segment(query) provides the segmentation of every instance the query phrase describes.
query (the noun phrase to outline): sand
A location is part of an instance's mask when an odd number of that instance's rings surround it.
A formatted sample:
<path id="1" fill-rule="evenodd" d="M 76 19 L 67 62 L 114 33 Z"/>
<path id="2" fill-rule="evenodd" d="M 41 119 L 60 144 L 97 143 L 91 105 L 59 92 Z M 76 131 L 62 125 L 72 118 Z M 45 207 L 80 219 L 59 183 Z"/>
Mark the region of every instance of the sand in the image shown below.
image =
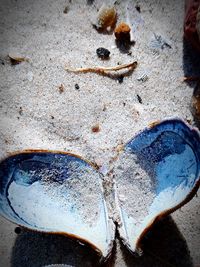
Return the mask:
<path id="1" fill-rule="evenodd" d="M 0 143 L 1 147 L 0 158 L 6 157 L 11 152 L 30 148 L 62 150 L 76 153 L 100 165 L 110 166 L 110 161 L 117 155 L 116 147 L 127 142 L 139 131 L 155 120 L 161 120 L 167 117 L 177 116 L 189 121 L 194 124 L 192 115 L 190 111 L 190 103 L 193 91 L 191 87 L 182 81 L 184 74 L 183 27 L 184 1 L 136 1 L 141 7 L 141 12 L 138 16 L 138 30 L 134 29 L 133 36 L 136 42 L 131 48 L 132 54 L 123 54 L 116 48 L 114 36 L 99 33 L 91 26 L 91 21 L 103 3 L 99 0 L 95 0 L 93 5 L 87 5 L 86 1 L 75 0 L 47 1 L 2 0 L 0 11 L 0 78 L 1 82 L 0 107 Z M 31 236 L 25 233 L 17 237 L 14 231 L 15 226 L 1 218 L 0 249 L 0 266 L 10 266 L 15 267 L 22 266 L 39 266 L 58 263 L 64 263 L 70 265 L 70 261 L 57 251 L 60 259 L 42 255 L 42 248 L 48 248 L 48 238 L 41 237 L 44 246 L 38 247 L 40 243 L 40 235 Z M 165 244 L 170 240 L 170 232 L 179 239 L 179 244 L 170 243 L 174 251 L 182 248 L 187 246 L 195 264 L 200 264 L 199 245 L 200 235 L 199 222 L 200 218 L 199 205 L 199 197 L 195 197 L 190 203 L 174 213 L 173 218 L 178 228 L 172 223 L 168 228 L 169 232 L 163 239 L 160 255 L 166 250 Z M 64 69 L 65 65 L 72 67 L 79 67 L 102 66 L 107 67 L 128 63 L 138 60 L 138 68 L 129 76 L 124 77 L 123 83 L 119 83 L 117 79 L 113 79 L 92 73 L 82 74 L 67 73 Z M 130 255 L 126 261 L 117 248 L 118 257 L 115 262 L 115 266 L 143 266 Z M 7 57 L 8 53 L 16 53 L 30 59 L 13 67 Z M 97 47 L 104 47 L 110 50 L 110 61 L 101 61 L 96 54 Z M 126 1 L 116 1 L 116 8 L 119 14 L 119 21 L 126 19 Z M 171 249 L 164 260 L 175 262 L 171 257 L 173 253 Z M 99 124 L 100 131 L 95 133 L 91 130 L 93 126 Z M 182 262 L 181 254 L 177 252 L 177 258 Z M 159 266 L 165 266 L 159 260 L 155 260 Z M 32 239 L 36 240 L 34 247 L 30 245 Z M 51 243 L 58 245 L 58 238 Z M 68 9 L 67 14 L 63 12 L 67 5 Z M 79 89 L 75 89 L 75 84 L 79 84 Z M 178 234 L 177 228 L 181 231 L 182 236 Z M 139 79 L 144 76 L 149 79 Z M 64 89 L 60 91 L 61 83 Z M 149 239 L 154 243 L 155 238 Z M 184 239 L 188 242 L 186 246 Z M 21 254 L 25 255 L 22 259 Z"/>

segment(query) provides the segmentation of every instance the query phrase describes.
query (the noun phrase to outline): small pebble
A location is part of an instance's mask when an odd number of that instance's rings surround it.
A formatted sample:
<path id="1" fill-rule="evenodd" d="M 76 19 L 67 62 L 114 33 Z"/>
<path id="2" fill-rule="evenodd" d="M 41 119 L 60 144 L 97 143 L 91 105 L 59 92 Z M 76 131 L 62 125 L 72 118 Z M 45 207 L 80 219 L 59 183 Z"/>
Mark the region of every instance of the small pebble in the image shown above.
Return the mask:
<path id="1" fill-rule="evenodd" d="M 59 92 L 60 94 L 64 92 L 64 85 L 62 83 L 59 87 Z"/>
<path id="2" fill-rule="evenodd" d="M 96 125 L 94 125 L 91 130 L 92 130 L 93 133 L 98 133 L 100 130 L 100 128 L 98 124 Z"/>
<path id="3" fill-rule="evenodd" d="M 20 234 L 21 232 L 21 228 L 20 227 L 16 227 L 14 231 L 15 231 L 16 234 Z"/>
<path id="4" fill-rule="evenodd" d="M 23 110 L 21 106 L 19 109 L 19 115 L 23 116 L 21 115 L 23 115 Z"/>
<path id="5" fill-rule="evenodd" d="M 110 55 L 110 51 L 108 49 L 101 47 L 97 49 L 96 52 L 98 57 L 102 59 L 108 59 Z"/>
<path id="6" fill-rule="evenodd" d="M 63 11 L 64 14 L 67 14 L 69 10 L 69 8 L 70 7 L 66 6 Z"/>
<path id="7" fill-rule="evenodd" d="M 80 88 L 78 84 L 75 84 L 75 89 L 77 90 L 81 89 Z"/>
<path id="8" fill-rule="evenodd" d="M 122 75 L 120 75 L 117 79 L 118 83 L 121 83 L 119 84 L 123 83 L 124 76 Z"/>
<path id="9" fill-rule="evenodd" d="M 141 9 L 139 5 L 136 5 L 135 7 L 138 12 L 141 13 Z"/>

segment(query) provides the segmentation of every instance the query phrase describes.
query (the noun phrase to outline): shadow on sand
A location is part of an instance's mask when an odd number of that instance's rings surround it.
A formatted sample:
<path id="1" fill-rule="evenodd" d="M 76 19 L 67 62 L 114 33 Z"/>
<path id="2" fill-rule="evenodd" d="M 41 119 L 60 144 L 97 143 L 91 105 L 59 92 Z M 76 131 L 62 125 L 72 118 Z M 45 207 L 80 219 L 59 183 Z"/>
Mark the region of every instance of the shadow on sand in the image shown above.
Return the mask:
<path id="1" fill-rule="evenodd" d="M 62 266 L 90 267 L 101 266 L 108 267 L 115 266 L 154 267 L 191 267 L 193 266 L 187 246 L 185 241 L 171 217 L 170 216 L 156 223 L 149 233 L 144 238 L 142 242 L 143 254 L 140 258 L 133 255 L 122 245 L 118 249 L 114 248 L 112 258 L 105 264 L 101 265 L 99 264 L 97 255 L 89 248 L 80 245 L 76 242 L 68 239 L 66 237 L 40 233 L 23 230 L 17 237 L 12 253 L 12 267 L 40 267 L 52 264 L 66 264 Z M 119 263 L 118 254 L 120 249 L 121 259 Z"/>
<path id="2" fill-rule="evenodd" d="M 200 52 L 198 52 L 185 40 L 183 40 L 183 66 L 184 76 L 189 78 L 187 82 L 189 86 L 193 88 L 193 96 L 191 102 L 191 109 L 194 119 L 195 123 L 198 128 L 200 128 Z"/>

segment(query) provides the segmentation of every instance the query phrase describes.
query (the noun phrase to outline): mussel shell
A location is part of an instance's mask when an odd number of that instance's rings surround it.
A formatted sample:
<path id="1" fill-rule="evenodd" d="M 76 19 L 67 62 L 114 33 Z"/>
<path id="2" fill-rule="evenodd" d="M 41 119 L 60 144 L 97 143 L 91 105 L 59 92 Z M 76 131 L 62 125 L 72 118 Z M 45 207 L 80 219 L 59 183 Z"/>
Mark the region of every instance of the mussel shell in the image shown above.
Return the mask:
<path id="1" fill-rule="evenodd" d="M 92 165 L 75 155 L 67 153 L 44 151 L 26 151 L 11 156 L 0 162 L 0 214 L 13 222 L 32 230 L 65 235 L 75 238 L 81 242 L 88 244 L 101 254 L 104 259 L 111 253 L 115 232 L 114 221 L 118 226 L 119 234 L 127 248 L 133 252 L 138 251 L 142 237 L 157 219 L 172 212 L 183 205 L 193 197 L 200 183 L 199 175 L 200 171 L 200 138 L 197 130 L 193 129 L 181 120 L 175 119 L 155 123 L 141 132 L 128 142 L 123 151 L 116 161 L 112 172 L 115 178 L 114 188 L 109 192 L 116 197 L 112 200 L 113 218 L 109 218 L 103 194 L 101 176 Z"/>
<path id="2" fill-rule="evenodd" d="M 30 151 L 14 155 L 4 160 L 0 164 L 0 214 L 17 224 L 33 230 L 67 235 L 91 246 L 101 255 L 105 257 L 110 253 L 114 236 L 113 224 L 108 218 L 106 206 L 104 202 L 100 175 L 89 163 L 74 155 L 57 152 Z"/>
<path id="3" fill-rule="evenodd" d="M 116 196 L 122 220 L 122 224 L 119 227 L 120 236 L 129 249 L 134 252 L 138 250 L 141 239 L 152 224 L 159 218 L 172 212 L 183 205 L 192 198 L 197 190 L 200 183 L 199 175 L 200 171 L 200 139 L 198 131 L 194 129 L 179 119 L 173 119 L 157 123 L 142 131 L 126 144 L 124 151 L 120 156 L 114 169 L 116 180 Z"/>

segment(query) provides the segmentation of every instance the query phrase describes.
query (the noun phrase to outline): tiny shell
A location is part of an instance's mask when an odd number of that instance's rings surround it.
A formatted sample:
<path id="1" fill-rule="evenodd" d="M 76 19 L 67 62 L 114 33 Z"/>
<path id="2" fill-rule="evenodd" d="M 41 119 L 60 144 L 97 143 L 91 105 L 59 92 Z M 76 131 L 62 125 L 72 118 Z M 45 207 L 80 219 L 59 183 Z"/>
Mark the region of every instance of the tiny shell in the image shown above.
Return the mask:
<path id="1" fill-rule="evenodd" d="M 16 65 L 20 63 L 25 61 L 28 62 L 29 60 L 27 58 L 17 54 L 9 53 L 8 56 L 12 65 Z"/>
<path id="2" fill-rule="evenodd" d="M 97 15 L 96 21 L 93 25 L 97 30 L 102 31 L 108 31 L 113 29 L 116 23 L 117 19 L 117 15 L 116 11 L 114 7 L 111 7 L 103 5 L 102 6 L 99 11 Z"/>

